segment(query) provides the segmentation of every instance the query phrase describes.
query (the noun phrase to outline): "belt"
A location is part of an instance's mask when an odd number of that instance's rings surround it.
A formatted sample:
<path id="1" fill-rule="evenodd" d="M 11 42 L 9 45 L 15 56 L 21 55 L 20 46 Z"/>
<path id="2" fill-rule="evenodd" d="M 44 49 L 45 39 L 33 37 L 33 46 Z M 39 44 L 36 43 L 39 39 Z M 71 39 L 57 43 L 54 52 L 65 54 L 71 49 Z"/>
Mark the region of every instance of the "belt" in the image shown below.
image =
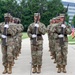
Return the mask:
<path id="1" fill-rule="evenodd" d="M 7 34 L 7 36 L 11 36 L 11 34 Z"/>
<path id="2" fill-rule="evenodd" d="M 41 34 L 37 34 L 37 36 L 41 36 Z"/>

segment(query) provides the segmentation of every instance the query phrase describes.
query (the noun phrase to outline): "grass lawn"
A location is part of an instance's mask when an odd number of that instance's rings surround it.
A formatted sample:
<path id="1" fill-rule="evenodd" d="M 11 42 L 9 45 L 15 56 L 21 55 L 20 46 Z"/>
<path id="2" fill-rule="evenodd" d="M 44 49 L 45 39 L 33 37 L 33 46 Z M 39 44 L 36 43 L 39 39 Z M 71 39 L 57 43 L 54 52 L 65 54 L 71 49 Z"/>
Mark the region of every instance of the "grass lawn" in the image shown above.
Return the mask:
<path id="1" fill-rule="evenodd" d="M 71 35 L 68 36 L 68 37 L 68 40 L 69 44 L 75 44 L 75 37 L 73 40 Z M 24 39 L 28 38 L 28 36 L 26 32 L 21 33 L 23 34 L 22 39 Z M 1 40 L 0 39 L 0 41 L 1 41 Z"/>
<path id="2" fill-rule="evenodd" d="M 68 36 L 68 37 L 68 40 L 69 44 L 75 44 L 75 37 L 73 40 L 71 35 Z"/>
<path id="3" fill-rule="evenodd" d="M 28 38 L 28 36 L 26 32 L 21 33 L 23 34 L 22 39 Z"/>

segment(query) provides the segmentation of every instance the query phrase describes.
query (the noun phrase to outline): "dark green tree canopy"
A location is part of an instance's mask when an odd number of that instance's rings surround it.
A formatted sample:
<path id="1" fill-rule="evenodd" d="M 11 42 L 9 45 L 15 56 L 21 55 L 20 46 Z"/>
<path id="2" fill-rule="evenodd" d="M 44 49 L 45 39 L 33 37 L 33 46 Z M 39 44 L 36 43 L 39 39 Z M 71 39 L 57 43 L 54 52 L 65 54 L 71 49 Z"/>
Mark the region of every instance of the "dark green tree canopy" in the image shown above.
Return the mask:
<path id="1" fill-rule="evenodd" d="M 75 28 L 75 14 L 72 20 L 72 26 L 73 24 Z"/>
<path id="2" fill-rule="evenodd" d="M 33 16 L 35 12 L 40 12 L 41 14 L 41 22 L 42 22 L 47 26 L 49 24 L 49 20 L 54 17 L 56 17 L 60 12 L 61 14 L 64 9 L 63 5 L 62 4 L 61 0 L 0 0 L 0 22 L 4 21 L 4 16 L 3 18 L 4 13 L 9 12 L 10 12 L 12 16 L 17 17 L 19 17 L 20 18 L 25 29 L 25 31 L 26 31 L 30 23 L 31 23 L 35 20 L 33 20 Z"/>

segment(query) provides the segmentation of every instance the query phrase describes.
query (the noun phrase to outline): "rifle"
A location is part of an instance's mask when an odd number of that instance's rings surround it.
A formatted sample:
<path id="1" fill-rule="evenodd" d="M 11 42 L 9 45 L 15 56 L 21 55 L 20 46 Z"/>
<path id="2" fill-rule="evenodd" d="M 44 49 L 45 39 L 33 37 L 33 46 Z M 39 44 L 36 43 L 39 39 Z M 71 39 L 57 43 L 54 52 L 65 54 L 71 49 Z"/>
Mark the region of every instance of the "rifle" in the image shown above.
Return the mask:
<path id="1" fill-rule="evenodd" d="M 6 38 L 2 38 L 2 45 L 6 46 L 7 41 L 7 37 Z M 7 36 L 7 28 L 5 26 L 4 28 L 3 35 Z M 7 24 L 6 21 L 5 24 Z"/>
<path id="2" fill-rule="evenodd" d="M 34 27 L 34 33 L 33 34 L 37 35 L 38 33 L 38 28 L 36 27 Z M 37 37 L 33 38 L 33 45 L 36 45 L 37 39 Z M 35 24 L 37 24 L 38 20 L 38 17 L 40 16 L 38 16 Z"/>
<path id="3" fill-rule="evenodd" d="M 65 34 L 65 32 L 66 31 L 65 28 L 61 27 L 61 31 L 60 34 L 62 34 L 64 36 L 65 35 L 65 36 L 68 36 Z M 67 8 L 66 11 L 63 12 L 65 13 L 65 17 L 64 17 L 64 20 L 62 24 L 64 24 L 65 21 L 65 18 L 66 18 L 66 14 L 68 10 L 68 6 L 69 6 L 69 4 L 67 5 Z M 60 45 L 64 45 L 63 37 L 59 38 L 60 39 Z M 66 13 L 65 13 L 66 12 Z"/>

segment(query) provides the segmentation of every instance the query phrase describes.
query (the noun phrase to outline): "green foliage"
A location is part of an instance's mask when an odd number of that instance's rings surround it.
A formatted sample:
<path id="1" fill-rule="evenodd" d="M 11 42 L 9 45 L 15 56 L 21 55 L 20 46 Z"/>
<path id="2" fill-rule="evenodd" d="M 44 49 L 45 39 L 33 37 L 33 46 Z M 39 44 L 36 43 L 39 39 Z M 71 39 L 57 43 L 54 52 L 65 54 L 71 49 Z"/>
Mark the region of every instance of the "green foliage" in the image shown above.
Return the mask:
<path id="1" fill-rule="evenodd" d="M 33 20 L 33 16 L 35 12 L 40 12 L 41 14 L 41 22 L 42 22 L 47 26 L 49 24 L 49 20 L 53 18 L 54 17 L 56 17 L 60 12 L 61 14 L 64 9 L 63 4 L 62 6 L 61 0 L 20 0 L 20 3 L 19 1 L 18 3 L 19 0 L 0 0 L 0 22 L 4 21 L 3 15 L 5 14 L 3 13 L 10 12 L 12 16 L 13 15 L 15 17 L 19 17 L 21 20 L 24 27 L 24 31 L 26 31 L 30 23 L 31 23 L 35 20 Z"/>
<path id="2" fill-rule="evenodd" d="M 72 20 L 72 24 L 74 25 L 75 28 L 75 14 Z"/>
<path id="3" fill-rule="evenodd" d="M 68 25 L 69 23 L 69 17 L 66 13 L 66 17 L 65 20 L 67 23 Z"/>

